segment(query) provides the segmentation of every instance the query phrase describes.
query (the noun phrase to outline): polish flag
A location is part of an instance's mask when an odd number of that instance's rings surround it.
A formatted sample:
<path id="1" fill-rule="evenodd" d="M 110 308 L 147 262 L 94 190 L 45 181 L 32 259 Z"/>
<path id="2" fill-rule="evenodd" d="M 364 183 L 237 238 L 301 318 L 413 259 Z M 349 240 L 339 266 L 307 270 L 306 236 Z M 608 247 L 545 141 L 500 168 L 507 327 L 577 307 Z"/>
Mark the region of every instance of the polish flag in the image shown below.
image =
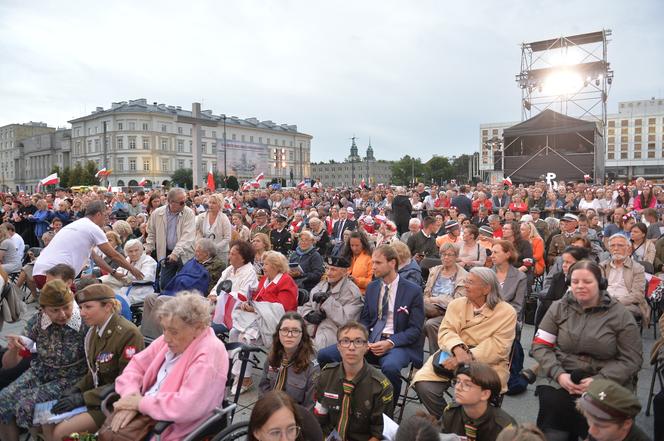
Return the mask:
<path id="1" fill-rule="evenodd" d="M 662 279 L 653 275 L 646 273 L 646 279 L 647 285 L 646 294 L 646 298 L 649 299 L 656 288 L 658 288 L 661 283 L 662 283 Z"/>
<path id="2" fill-rule="evenodd" d="M 503 181 L 503 184 L 508 186 L 512 186 L 512 181 L 510 177 L 506 177 Z"/>
<path id="3" fill-rule="evenodd" d="M 558 337 L 554 334 L 549 333 L 541 329 L 538 329 L 533 340 L 533 344 L 542 344 L 551 347 L 555 347 L 556 342 Z"/>
<path id="4" fill-rule="evenodd" d="M 299 182 L 296 187 L 299 189 L 300 189 L 306 186 L 306 184 L 304 180 L 303 180 Z"/>
<path id="5" fill-rule="evenodd" d="M 109 176 L 111 174 L 111 170 L 107 170 L 106 167 L 104 167 L 95 174 L 95 177 L 99 179 L 105 177 Z"/>
<path id="6" fill-rule="evenodd" d="M 360 186 L 362 188 L 366 188 L 366 185 L 364 177 L 361 181 Z"/>
<path id="7" fill-rule="evenodd" d="M 147 184 L 147 180 L 144 176 L 138 183 L 138 185 L 143 187 Z"/>
<path id="8" fill-rule="evenodd" d="M 586 182 L 590 180 L 591 178 L 592 177 L 588 174 L 585 174 L 583 178 L 584 178 L 584 182 L 585 180 Z"/>
<path id="9" fill-rule="evenodd" d="M 212 170 L 212 168 L 210 168 L 207 177 L 207 187 L 210 191 L 214 192 L 216 188 L 216 187 Z"/>
<path id="10" fill-rule="evenodd" d="M 232 312 L 238 304 L 247 300 L 245 295 L 237 291 L 228 293 L 222 291 L 218 296 L 214 314 L 212 321 L 217 324 L 222 323 L 229 329 L 233 328 Z"/>
<path id="11" fill-rule="evenodd" d="M 41 186 L 54 185 L 58 184 L 60 181 L 57 173 L 54 173 L 41 180 L 39 183 Z"/>

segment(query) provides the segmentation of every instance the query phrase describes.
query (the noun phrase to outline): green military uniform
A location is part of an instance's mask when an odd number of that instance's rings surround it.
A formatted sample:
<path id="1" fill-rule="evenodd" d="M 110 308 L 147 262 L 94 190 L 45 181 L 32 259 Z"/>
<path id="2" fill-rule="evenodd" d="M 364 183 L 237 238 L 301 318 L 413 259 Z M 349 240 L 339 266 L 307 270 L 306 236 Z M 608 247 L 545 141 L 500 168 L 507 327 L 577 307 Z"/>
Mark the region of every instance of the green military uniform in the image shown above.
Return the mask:
<path id="1" fill-rule="evenodd" d="M 76 385 L 81 391 L 89 413 L 100 427 L 106 419 L 100 409 L 102 398 L 99 393 L 106 386 L 113 383 L 130 361 L 133 355 L 144 348 L 144 339 L 138 328 L 132 323 L 116 313 L 110 319 L 104 328 L 101 337 L 99 333 L 99 328 L 95 326 L 88 330 L 85 340 L 85 350 L 88 369 L 87 373 Z"/>
<path id="2" fill-rule="evenodd" d="M 467 416 L 464 411 L 462 405 L 455 403 L 450 403 L 446 408 L 441 419 L 443 433 L 452 433 L 470 438 L 474 434 L 476 441 L 493 441 L 504 428 L 517 424 L 515 420 L 502 409 L 489 405 L 485 413 L 477 419 L 473 419 Z"/>
<path id="3" fill-rule="evenodd" d="M 383 414 L 392 415 L 393 389 L 391 383 L 379 370 L 365 362 L 363 367 L 352 380 L 354 387 L 350 396 L 350 408 L 344 440 L 357 441 L 365 441 L 372 437 L 382 439 L 383 427 Z M 342 410 L 344 395 L 344 389 L 345 375 L 342 363 L 330 363 L 325 366 L 321 372 L 315 394 L 316 398 L 314 413 L 317 417 L 322 428 L 325 436 L 337 429 L 340 421 L 344 416 Z"/>
<path id="4" fill-rule="evenodd" d="M 552 237 L 548 250 L 547 255 L 547 265 L 549 266 L 553 265 L 556 257 L 561 255 L 566 247 L 570 245 L 575 234 L 560 233 Z"/>
<path id="5" fill-rule="evenodd" d="M 269 238 L 271 234 L 271 229 L 267 223 L 266 224 L 262 226 L 257 226 L 259 225 L 255 224 L 251 227 L 250 234 L 251 240 L 256 234 L 261 233 L 266 234 Z"/>

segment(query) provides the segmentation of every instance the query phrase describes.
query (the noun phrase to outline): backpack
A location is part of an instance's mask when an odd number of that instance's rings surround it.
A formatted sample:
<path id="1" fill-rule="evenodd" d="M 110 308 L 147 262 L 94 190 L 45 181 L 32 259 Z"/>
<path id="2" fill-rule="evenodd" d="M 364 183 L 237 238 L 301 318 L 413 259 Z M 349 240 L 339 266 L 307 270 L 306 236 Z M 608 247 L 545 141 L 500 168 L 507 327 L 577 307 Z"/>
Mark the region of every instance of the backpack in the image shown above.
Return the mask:
<path id="1" fill-rule="evenodd" d="M 207 269 L 194 258 L 189 260 L 161 291 L 160 295 L 173 296 L 182 291 L 197 291 L 204 296 L 208 294 L 209 276 Z"/>
<path id="2" fill-rule="evenodd" d="M 22 300 L 19 290 L 14 284 L 9 281 L 5 281 L 1 294 L 1 298 L 0 307 L 2 314 L 0 321 L 10 323 L 14 323 L 20 320 L 22 315 L 26 313 L 27 309 L 25 304 Z"/>

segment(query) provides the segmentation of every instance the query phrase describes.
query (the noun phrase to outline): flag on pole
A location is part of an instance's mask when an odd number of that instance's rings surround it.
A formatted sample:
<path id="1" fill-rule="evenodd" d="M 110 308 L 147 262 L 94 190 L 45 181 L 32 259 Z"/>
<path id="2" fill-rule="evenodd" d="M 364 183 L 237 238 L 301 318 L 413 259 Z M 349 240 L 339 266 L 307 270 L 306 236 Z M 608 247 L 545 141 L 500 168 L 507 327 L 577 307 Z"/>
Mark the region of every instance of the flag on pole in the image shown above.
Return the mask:
<path id="1" fill-rule="evenodd" d="M 207 177 L 207 187 L 210 191 L 214 192 L 216 188 L 215 182 L 213 174 L 212 168 L 210 167 Z"/>
<path id="2" fill-rule="evenodd" d="M 42 186 L 53 185 L 55 185 L 59 183 L 59 178 L 56 172 L 39 181 L 36 187 L 36 191 L 39 192 Z"/>
<path id="3" fill-rule="evenodd" d="M 295 186 L 299 189 L 301 189 L 306 186 L 306 184 L 304 180 L 301 181 Z"/>
<path id="4" fill-rule="evenodd" d="M 107 170 L 106 167 L 104 167 L 95 174 L 95 176 L 96 178 L 101 179 L 110 175 L 112 171 L 113 170 Z"/>
<path id="5" fill-rule="evenodd" d="M 260 174 L 256 176 L 253 180 L 247 181 L 243 184 L 242 189 L 244 191 L 246 191 L 252 188 L 259 188 L 260 186 L 260 181 L 264 178 L 264 174 L 260 172 Z"/>
<path id="6" fill-rule="evenodd" d="M 147 180 L 144 176 L 138 183 L 138 185 L 143 187 L 147 184 Z"/>
<path id="7" fill-rule="evenodd" d="M 503 184 L 508 186 L 512 186 L 512 181 L 510 177 L 506 177 L 503 181 Z"/>

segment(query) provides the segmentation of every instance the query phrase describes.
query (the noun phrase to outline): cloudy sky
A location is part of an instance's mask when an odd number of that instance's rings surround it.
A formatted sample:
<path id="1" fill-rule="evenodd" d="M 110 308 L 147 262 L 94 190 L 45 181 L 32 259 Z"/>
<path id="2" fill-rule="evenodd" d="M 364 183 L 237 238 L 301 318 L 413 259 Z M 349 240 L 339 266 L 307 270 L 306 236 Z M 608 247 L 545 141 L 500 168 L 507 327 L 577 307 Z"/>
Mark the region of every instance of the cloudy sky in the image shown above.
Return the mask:
<path id="1" fill-rule="evenodd" d="M 427 159 L 433 154 L 453 155 L 477 150 L 479 123 L 520 120 L 520 91 L 513 80 L 520 63 L 520 43 L 610 28 L 614 32 L 608 54 L 616 76 L 609 97 L 609 112 L 616 112 L 618 101 L 664 96 L 664 52 L 663 1 L 481 1 L 465 2 L 431 1 L 220 1 L 46 1 L 0 0 L 0 125 L 31 120 L 48 122 L 51 126 L 65 126 L 67 120 L 90 113 L 96 106 L 109 107 L 111 102 L 140 98 L 188 108 L 192 101 L 201 101 L 204 107 L 218 113 L 297 124 L 299 130 L 313 135 L 312 160 L 342 159 L 347 154 L 350 136 L 356 135 L 362 151 L 370 138 L 378 158 L 396 159 L 407 153 Z"/>

